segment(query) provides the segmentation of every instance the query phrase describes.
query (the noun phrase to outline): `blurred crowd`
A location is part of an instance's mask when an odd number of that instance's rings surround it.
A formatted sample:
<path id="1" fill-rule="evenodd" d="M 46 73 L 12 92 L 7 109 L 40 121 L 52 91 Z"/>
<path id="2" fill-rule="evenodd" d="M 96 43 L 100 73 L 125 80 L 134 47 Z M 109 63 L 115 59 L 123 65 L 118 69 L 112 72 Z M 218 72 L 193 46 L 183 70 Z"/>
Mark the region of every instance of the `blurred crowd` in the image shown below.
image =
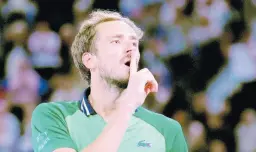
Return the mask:
<path id="1" fill-rule="evenodd" d="M 82 99 L 84 89 L 89 85 L 81 80 L 77 70 L 74 66 L 70 53 L 70 49 L 73 39 L 81 23 L 92 9 L 106 9 L 118 11 L 132 19 L 140 27 L 145 31 L 145 35 L 141 42 L 140 48 L 142 60 L 139 67 L 148 67 L 159 83 L 159 92 L 148 96 L 147 100 L 143 106 L 154 111 L 161 113 L 180 122 L 187 140 L 190 152 L 256 152 L 256 146 L 256 19 L 256 0 L 124 0 L 113 0 L 109 1 L 99 0 L 0 0 L 0 112 L 0 152 L 32 152 L 30 122 L 32 113 L 35 107 L 42 102 L 75 101 Z"/>

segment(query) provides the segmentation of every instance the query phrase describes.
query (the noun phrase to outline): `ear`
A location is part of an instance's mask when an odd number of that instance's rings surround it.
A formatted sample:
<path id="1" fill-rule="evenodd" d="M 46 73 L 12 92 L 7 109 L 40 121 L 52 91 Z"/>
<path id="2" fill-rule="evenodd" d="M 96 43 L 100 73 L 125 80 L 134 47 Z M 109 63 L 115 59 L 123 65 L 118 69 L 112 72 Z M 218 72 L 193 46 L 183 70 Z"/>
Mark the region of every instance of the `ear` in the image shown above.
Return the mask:
<path id="1" fill-rule="evenodd" d="M 83 53 L 82 57 L 82 61 L 86 68 L 91 69 L 95 68 L 96 64 L 96 61 L 95 56 L 88 52 L 84 52 L 86 53 Z"/>

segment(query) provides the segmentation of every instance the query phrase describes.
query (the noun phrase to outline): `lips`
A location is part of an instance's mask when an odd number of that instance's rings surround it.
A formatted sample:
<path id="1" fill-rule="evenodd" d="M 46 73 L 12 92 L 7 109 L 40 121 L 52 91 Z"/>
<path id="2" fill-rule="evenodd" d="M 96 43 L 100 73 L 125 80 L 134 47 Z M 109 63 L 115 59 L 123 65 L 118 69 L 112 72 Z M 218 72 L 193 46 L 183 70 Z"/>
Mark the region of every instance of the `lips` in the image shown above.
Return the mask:
<path id="1" fill-rule="evenodd" d="M 123 58 L 121 62 L 125 65 L 125 66 L 130 67 L 131 57 L 129 56 L 127 56 Z"/>

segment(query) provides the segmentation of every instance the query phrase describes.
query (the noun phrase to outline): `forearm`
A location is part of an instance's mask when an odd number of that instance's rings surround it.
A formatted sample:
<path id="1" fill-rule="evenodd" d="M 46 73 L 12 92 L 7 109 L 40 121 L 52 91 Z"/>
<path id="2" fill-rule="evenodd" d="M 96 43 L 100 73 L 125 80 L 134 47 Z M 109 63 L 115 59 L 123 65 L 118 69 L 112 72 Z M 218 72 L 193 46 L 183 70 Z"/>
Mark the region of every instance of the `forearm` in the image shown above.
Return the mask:
<path id="1" fill-rule="evenodd" d="M 96 152 L 100 151 L 109 152 L 117 152 L 118 149 L 120 145 L 124 135 L 128 127 L 128 124 L 130 119 L 132 115 L 129 111 L 120 109 L 120 110 L 115 111 L 115 117 L 111 120 L 108 123 L 96 140 L 83 150 L 83 152 Z"/>

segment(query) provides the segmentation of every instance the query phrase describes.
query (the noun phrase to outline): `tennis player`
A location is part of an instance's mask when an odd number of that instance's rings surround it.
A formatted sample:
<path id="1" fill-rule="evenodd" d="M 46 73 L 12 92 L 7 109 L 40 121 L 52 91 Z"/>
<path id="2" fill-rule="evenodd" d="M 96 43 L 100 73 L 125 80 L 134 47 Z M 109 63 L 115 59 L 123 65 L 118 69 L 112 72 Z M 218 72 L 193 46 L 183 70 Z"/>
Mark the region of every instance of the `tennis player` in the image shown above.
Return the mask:
<path id="1" fill-rule="evenodd" d="M 125 152 L 187 152 L 187 145 L 180 124 L 176 121 L 159 114 L 152 112 L 141 107 L 149 93 L 158 91 L 158 84 L 151 72 L 146 68 L 138 71 L 138 65 L 140 54 L 138 46 L 143 33 L 132 21 L 116 12 L 108 11 L 98 10 L 92 12 L 84 22 L 75 38 L 71 49 L 74 62 L 82 77 L 89 82 L 90 87 L 85 90 L 84 97 L 79 101 L 42 103 L 34 110 L 32 120 L 32 139 L 33 147 L 35 152 Z"/>

